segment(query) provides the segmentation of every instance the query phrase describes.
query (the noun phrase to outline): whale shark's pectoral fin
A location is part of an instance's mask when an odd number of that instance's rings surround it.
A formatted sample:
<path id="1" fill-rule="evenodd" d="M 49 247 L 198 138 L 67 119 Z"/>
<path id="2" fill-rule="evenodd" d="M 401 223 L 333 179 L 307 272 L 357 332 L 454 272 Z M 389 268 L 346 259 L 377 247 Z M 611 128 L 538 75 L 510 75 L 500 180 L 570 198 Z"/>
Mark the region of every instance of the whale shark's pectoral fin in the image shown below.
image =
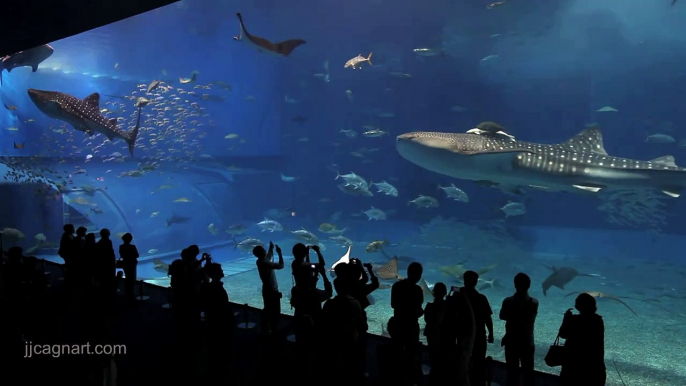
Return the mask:
<path id="1" fill-rule="evenodd" d="M 38 64 L 34 64 L 30 67 L 32 67 L 32 72 L 36 72 L 38 69 Z"/>
<path id="2" fill-rule="evenodd" d="M 503 192 L 517 195 L 521 195 L 524 193 L 521 188 L 511 185 L 500 184 L 489 180 L 476 180 L 475 183 L 482 186 L 491 187 L 495 187 L 501 189 Z"/>
<path id="3" fill-rule="evenodd" d="M 599 186 L 581 185 L 572 185 L 573 187 L 584 190 L 590 192 L 596 193 L 600 191 L 605 186 Z"/>
<path id="4" fill-rule="evenodd" d="M 516 141 L 516 140 L 514 136 L 507 133 L 501 130 L 495 133 L 498 134 L 507 138 L 511 141 Z"/>
<path id="5" fill-rule="evenodd" d="M 274 44 L 274 47 L 277 53 L 281 54 L 285 56 L 289 56 L 292 51 L 299 46 L 306 43 L 306 41 L 299 39 L 292 39 L 288 40 Z"/>

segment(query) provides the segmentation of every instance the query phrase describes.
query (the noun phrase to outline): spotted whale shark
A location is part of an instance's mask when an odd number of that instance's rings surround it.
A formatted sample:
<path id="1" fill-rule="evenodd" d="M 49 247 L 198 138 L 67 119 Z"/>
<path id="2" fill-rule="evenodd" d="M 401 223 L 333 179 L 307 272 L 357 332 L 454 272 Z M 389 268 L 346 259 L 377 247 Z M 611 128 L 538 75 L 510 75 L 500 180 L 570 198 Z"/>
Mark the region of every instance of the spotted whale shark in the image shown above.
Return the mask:
<path id="1" fill-rule="evenodd" d="M 140 107 L 139 107 L 137 124 L 129 133 L 117 127 L 117 118 L 108 119 L 101 114 L 99 104 L 100 96 L 97 92 L 90 95 L 83 100 L 62 92 L 29 89 L 28 94 L 30 98 L 38 108 L 42 112 L 48 116 L 71 124 L 76 130 L 84 132 L 91 136 L 97 133 L 104 134 L 111 142 L 117 138 L 123 139 L 127 143 L 129 152 L 132 156 L 138 134 L 140 123 Z"/>
<path id="2" fill-rule="evenodd" d="M 0 57 L 0 85 L 2 85 L 2 73 L 4 69 L 9 73 L 15 68 L 28 66 L 32 68 L 32 72 L 37 72 L 39 65 L 53 54 L 54 50 L 50 45 L 45 44 L 43 45 L 2 57 Z"/>
<path id="3" fill-rule="evenodd" d="M 629 191 L 655 189 L 671 197 L 679 197 L 686 185 L 686 168 L 677 167 L 673 156 L 667 155 L 649 161 L 645 161 L 609 156 L 604 147 L 600 127 L 594 126 L 586 129 L 564 142 L 556 144 L 546 144 L 513 140 L 507 138 L 469 133 L 414 132 L 398 135 L 395 145 L 399 154 L 409 161 L 430 171 L 457 178 L 475 181 L 481 184 L 495 186 L 510 192 L 521 191 L 521 188 L 532 188 L 551 191 L 564 191 L 578 193 L 592 193 L 621 190 Z"/>

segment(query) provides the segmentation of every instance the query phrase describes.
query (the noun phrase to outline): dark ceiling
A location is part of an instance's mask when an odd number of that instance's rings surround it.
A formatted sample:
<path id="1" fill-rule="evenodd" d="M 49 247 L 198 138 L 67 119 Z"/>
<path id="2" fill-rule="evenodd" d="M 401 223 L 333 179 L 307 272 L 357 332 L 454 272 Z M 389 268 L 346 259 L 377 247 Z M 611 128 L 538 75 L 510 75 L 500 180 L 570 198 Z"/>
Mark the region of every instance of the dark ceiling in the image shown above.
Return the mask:
<path id="1" fill-rule="evenodd" d="M 3 0 L 0 15 L 0 57 L 68 37 L 124 19 L 179 1 L 177 0 L 30 0 Z"/>

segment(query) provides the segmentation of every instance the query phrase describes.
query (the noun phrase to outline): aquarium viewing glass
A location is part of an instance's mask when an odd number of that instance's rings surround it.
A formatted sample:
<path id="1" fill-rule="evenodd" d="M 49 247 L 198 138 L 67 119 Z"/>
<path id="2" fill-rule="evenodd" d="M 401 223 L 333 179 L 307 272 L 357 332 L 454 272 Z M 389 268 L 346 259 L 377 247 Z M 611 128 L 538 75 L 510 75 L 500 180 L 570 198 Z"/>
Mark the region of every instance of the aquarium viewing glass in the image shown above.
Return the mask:
<path id="1" fill-rule="evenodd" d="M 351 256 L 372 264 L 384 277 L 367 310 L 370 333 L 381 334 L 392 313 L 389 288 L 413 260 L 423 264 L 424 301 L 431 301 L 432 285 L 462 286 L 462 274 L 469 269 L 480 273 L 479 290 L 488 297 L 493 313 L 496 343 L 488 346 L 488 355 L 503 361 L 504 323 L 497 318 L 504 298 L 513 294 L 513 276 L 524 271 L 533 279 L 530 294 L 541 302 L 535 326 L 536 369 L 556 373 L 542 361 L 567 311 L 580 291 L 594 294 L 605 325 L 605 352 L 609 385 L 632 384 L 686 385 L 686 355 L 680 342 L 686 339 L 685 199 L 679 195 L 686 184 L 686 170 L 678 167 L 686 155 L 686 108 L 682 100 L 686 79 L 686 4 L 671 1 L 553 0 L 543 2 L 443 1 L 256 2 L 184 1 L 53 43 L 35 72 L 25 66 L 2 72 L 0 128 L 3 179 L 0 212 L 4 246 L 21 245 L 27 253 L 61 263 L 56 247 L 64 224 L 111 230 L 117 245 L 122 234 L 130 231 L 141 254 L 138 279 L 169 287 L 166 268 L 187 245 L 196 244 L 222 265 L 231 301 L 263 307 L 252 247 L 272 241 L 282 247 L 287 263 L 277 274 L 284 313 L 290 313 L 291 249 L 296 242 L 320 245 L 328 266 L 340 259 L 351 244 Z M 454 135 L 401 135 L 414 132 L 458 133 Z"/>

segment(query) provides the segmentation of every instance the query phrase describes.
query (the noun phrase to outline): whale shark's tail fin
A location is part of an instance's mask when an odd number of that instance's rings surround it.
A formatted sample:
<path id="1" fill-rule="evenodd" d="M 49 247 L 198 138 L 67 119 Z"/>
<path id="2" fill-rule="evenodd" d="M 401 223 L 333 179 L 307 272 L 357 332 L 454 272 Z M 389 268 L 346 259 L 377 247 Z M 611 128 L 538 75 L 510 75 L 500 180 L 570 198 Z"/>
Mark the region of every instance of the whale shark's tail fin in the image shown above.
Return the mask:
<path id="1" fill-rule="evenodd" d="M 127 142 L 129 151 L 132 157 L 134 152 L 135 144 L 139 131 L 140 126 L 141 114 L 141 108 L 139 105 L 138 110 L 138 114 L 137 123 L 133 130 L 130 132 L 129 137 L 126 141 Z"/>

